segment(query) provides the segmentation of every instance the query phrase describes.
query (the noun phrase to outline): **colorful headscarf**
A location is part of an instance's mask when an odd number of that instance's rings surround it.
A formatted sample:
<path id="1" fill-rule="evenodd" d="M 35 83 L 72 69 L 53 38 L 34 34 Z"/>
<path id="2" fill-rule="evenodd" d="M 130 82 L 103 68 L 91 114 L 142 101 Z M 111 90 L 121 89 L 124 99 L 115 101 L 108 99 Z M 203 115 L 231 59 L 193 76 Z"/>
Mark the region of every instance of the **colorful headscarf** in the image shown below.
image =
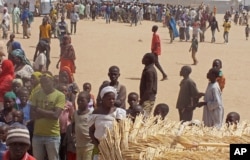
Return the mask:
<path id="1" fill-rule="evenodd" d="M 11 53 L 11 55 L 17 57 L 21 59 L 23 63 L 31 66 L 31 63 L 30 62 L 25 55 L 23 50 L 21 49 L 15 49 L 17 50 L 13 50 Z"/>
<path id="2" fill-rule="evenodd" d="M 60 71 L 65 71 L 68 75 L 69 79 L 69 83 L 72 83 L 74 81 L 73 74 L 71 70 L 68 66 L 63 66 Z"/>
<path id="3" fill-rule="evenodd" d="M 36 79 L 36 80 L 40 81 L 40 79 L 42 75 L 42 73 L 40 72 L 33 72 L 32 74 Z"/>
<path id="4" fill-rule="evenodd" d="M 16 100 L 17 97 L 16 96 L 14 92 L 12 91 L 8 92 L 6 92 L 4 96 L 4 98 L 9 98 L 15 100 Z"/>
<path id="5" fill-rule="evenodd" d="M 2 76 L 11 75 L 13 78 L 14 76 L 14 66 L 11 60 L 4 60 L 2 63 L 2 67 L 1 65 L 2 71 L 0 75 L 0 78 L 4 77 Z"/>

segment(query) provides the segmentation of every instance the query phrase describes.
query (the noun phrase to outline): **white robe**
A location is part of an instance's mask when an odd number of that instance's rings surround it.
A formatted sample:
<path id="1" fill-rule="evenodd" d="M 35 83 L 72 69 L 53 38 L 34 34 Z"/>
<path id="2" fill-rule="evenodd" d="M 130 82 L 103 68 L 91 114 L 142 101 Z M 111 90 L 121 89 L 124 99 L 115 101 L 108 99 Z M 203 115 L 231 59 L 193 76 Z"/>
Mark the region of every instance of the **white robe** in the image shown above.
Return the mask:
<path id="1" fill-rule="evenodd" d="M 204 106 L 203 111 L 203 119 L 205 126 L 210 127 L 222 128 L 221 127 L 223 122 L 224 110 L 223 104 L 222 101 L 221 91 L 219 86 L 217 82 L 213 83 L 210 82 L 207 87 L 206 92 L 204 97 L 204 101 L 208 104 Z"/>

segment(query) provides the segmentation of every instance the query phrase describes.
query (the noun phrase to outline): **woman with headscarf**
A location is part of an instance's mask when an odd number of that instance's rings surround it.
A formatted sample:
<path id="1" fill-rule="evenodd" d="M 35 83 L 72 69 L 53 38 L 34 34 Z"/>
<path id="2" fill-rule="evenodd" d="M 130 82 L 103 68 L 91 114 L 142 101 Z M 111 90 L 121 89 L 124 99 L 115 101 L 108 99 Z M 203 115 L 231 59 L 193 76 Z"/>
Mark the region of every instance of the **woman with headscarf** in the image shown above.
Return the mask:
<path id="1" fill-rule="evenodd" d="M 23 30 L 23 38 L 27 37 L 28 39 L 29 37 L 28 31 L 29 25 L 29 12 L 27 7 L 26 9 L 24 9 L 21 15 L 22 24 Z"/>
<path id="2" fill-rule="evenodd" d="M 0 113 L 0 122 L 3 122 L 9 125 L 11 125 L 14 121 L 13 115 L 12 115 L 15 110 L 16 104 L 16 98 L 17 98 L 13 91 L 9 92 L 6 92 L 4 96 L 4 107 L 3 109 Z"/>
<path id="3" fill-rule="evenodd" d="M 3 108 L 3 103 L 4 99 L 3 98 L 5 93 L 11 90 L 12 86 L 12 80 L 13 80 L 15 76 L 14 75 L 14 66 L 12 62 L 13 61 L 8 60 L 4 60 L 1 66 L 0 79 L 0 110 L 4 109 Z"/>
<path id="4" fill-rule="evenodd" d="M 15 75 L 20 78 L 30 78 L 32 74 L 34 71 L 29 61 L 25 55 L 23 50 L 19 49 L 17 49 L 12 51 L 11 56 L 13 57 L 13 61 L 15 65 Z"/>
<path id="5" fill-rule="evenodd" d="M 67 97 L 66 97 L 68 101 L 72 102 L 74 107 L 75 107 L 75 103 L 76 95 L 79 91 L 79 88 L 75 82 L 74 84 L 74 81 L 73 74 L 68 66 L 63 66 L 65 67 L 62 67 L 59 73 L 59 82 L 60 84 L 64 84 L 66 85 L 68 89 L 68 93 Z"/>
<path id="6" fill-rule="evenodd" d="M 102 89 L 100 93 L 100 98 L 101 96 L 102 102 L 101 107 L 99 107 L 95 110 L 93 112 L 89 119 L 88 126 L 89 124 L 89 135 L 95 147 L 94 148 L 93 153 L 94 157 L 98 157 L 99 152 L 98 147 L 99 144 L 101 139 L 106 136 L 107 129 L 111 129 L 113 126 L 114 121 L 118 121 L 123 119 L 126 118 L 126 112 L 124 109 L 115 107 L 115 100 L 117 96 L 117 91 L 114 87 L 110 86 L 107 86 Z"/>
<path id="7" fill-rule="evenodd" d="M 73 47 L 71 43 L 71 37 L 68 35 L 64 35 L 61 46 L 61 51 L 60 58 L 56 66 L 58 69 L 59 67 L 59 63 L 60 65 L 60 71 L 64 66 L 68 66 L 73 74 L 74 72 L 75 74 L 75 68 L 76 70 L 75 63 L 76 62 L 74 62 L 76 58 L 75 56 L 75 52 Z"/>

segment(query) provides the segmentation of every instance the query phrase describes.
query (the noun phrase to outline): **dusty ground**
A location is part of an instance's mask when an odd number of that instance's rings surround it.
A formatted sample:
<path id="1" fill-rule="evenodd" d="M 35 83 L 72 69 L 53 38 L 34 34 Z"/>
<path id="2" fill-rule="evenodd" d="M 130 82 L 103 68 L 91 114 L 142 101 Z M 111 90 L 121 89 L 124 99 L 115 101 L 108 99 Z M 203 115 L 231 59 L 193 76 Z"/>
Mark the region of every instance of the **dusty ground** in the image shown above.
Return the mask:
<path id="1" fill-rule="evenodd" d="M 81 20 L 78 25 L 77 35 L 72 35 L 72 42 L 76 51 L 77 61 L 76 59 L 77 71 L 75 78 L 81 89 L 84 82 L 90 82 L 92 85 L 92 92 L 96 95 L 100 85 L 104 80 L 108 80 L 108 68 L 112 65 L 116 65 L 120 67 L 121 75 L 119 79 L 120 83 L 124 84 L 127 89 L 127 93 L 134 91 L 139 93 L 139 86 L 141 73 L 144 67 L 141 62 L 142 56 L 146 53 L 150 51 L 151 39 L 152 36 L 151 27 L 156 23 L 148 21 L 144 21 L 142 25 L 135 26 L 131 27 L 127 24 L 112 22 L 107 25 L 103 19 L 99 19 L 94 22 L 90 20 Z M 223 99 L 225 110 L 225 115 L 231 111 L 236 111 L 240 113 L 242 119 L 249 119 L 250 109 L 249 111 L 250 104 L 249 95 L 250 87 L 249 83 L 250 77 L 248 73 L 250 69 L 250 54 L 248 49 L 250 41 L 245 41 L 244 26 L 235 26 L 233 23 L 229 36 L 229 44 L 223 44 L 222 14 L 217 16 L 221 32 L 216 32 L 216 43 L 210 44 L 211 36 L 211 30 L 206 31 L 206 43 L 199 43 L 199 50 L 197 56 L 199 62 L 197 66 L 192 66 L 191 78 L 195 81 L 200 91 L 204 93 L 208 82 L 206 75 L 212 64 L 213 59 L 218 58 L 222 60 L 223 64 L 223 71 L 226 78 L 226 85 L 223 94 Z M 190 46 L 190 42 L 181 42 L 177 39 L 170 45 L 169 38 L 168 29 L 162 27 L 162 24 L 158 23 L 159 27 L 159 34 L 161 38 L 162 46 L 162 54 L 159 58 L 161 65 L 168 74 L 169 80 L 165 81 L 159 81 L 158 86 L 158 91 L 156 103 L 168 103 L 170 110 L 168 117 L 178 121 L 178 113 L 175 106 L 179 89 L 179 84 L 182 78 L 179 75 L 180 68 L 184 65 L 190 65 L 192 62 L 191 55 L 188 51 Z M 38 41 L 39 26 L 43 20 L 39 16 L 32 25 L 32 35 L 30 39 L 22 39 L 22 34 L 16 35 L 16 40 L 21 42 L 23 49 L 31 60 L 35 51 L 35 47 Z M 56 75 L 58 71 L 55 66 L 59 56 L 59 43 L 57 39 L 52 39 L 51 65 L 50 69 Z M 194 118 L 201 120 L 202 114 L 202 109 L 195 109 Z M 160 71 L 158 72 L 159 80 L 161 77 Z"/>

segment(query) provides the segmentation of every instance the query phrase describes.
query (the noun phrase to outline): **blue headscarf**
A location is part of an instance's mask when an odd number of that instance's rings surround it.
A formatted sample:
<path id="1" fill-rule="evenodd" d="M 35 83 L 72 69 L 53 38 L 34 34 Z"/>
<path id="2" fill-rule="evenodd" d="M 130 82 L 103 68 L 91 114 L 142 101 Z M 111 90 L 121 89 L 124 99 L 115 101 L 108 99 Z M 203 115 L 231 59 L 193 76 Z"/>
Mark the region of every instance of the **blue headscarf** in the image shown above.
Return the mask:
<path id="1" fill-rule="evenodd" d="M 15 49 L 17 50 L 13 50 L 11 53 L 12 56 L 17 57 L 21 59 L 23 63 L 31 66 L 31 63 L 30 62 L 25 55 L 23 50 L 21 49 Z"/>
<path id="2" fill-rule="evenodd" d="M 22 49 L 21 46 L 21 44 L 19 42 L 15 41 L 13 42 L 12 43 L 12 50 L 18 49 Z"/>

